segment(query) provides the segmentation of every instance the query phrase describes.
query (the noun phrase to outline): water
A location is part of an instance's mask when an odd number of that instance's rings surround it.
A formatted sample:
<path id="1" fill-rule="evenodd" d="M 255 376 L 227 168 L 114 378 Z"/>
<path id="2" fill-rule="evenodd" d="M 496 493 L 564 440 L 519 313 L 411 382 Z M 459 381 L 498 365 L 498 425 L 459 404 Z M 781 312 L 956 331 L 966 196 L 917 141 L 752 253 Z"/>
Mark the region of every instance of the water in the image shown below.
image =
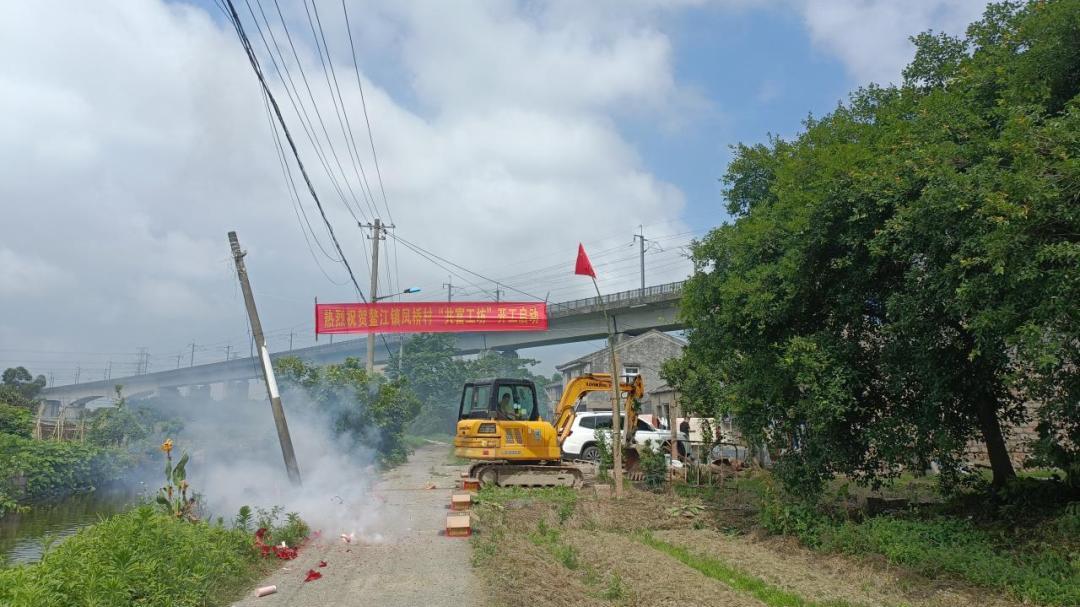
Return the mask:
<path id="1" fill-rule="evenodd" d="M 46 541 L 58 541 L 75 534 L 79 530 L 111 515 L 124 511 L 140 501 L 140 497 L 135 493 L 125 490 L 110 490 L 73 496 L 57 504 L 49 506 L 35 506 L 28 512 L 20 514 L 10 514 L 0 519 L 0 564 L 14 565 L 38 562 L 41 558 Z"/>

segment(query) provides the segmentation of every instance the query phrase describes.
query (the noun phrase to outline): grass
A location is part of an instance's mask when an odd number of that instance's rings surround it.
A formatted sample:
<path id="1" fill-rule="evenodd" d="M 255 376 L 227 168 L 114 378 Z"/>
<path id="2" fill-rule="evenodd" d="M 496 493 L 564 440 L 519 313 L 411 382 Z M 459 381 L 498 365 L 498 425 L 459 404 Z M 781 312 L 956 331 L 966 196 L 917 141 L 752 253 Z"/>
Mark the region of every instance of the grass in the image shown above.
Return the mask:
<path id="1" fill-rule="evenodd" d="M 569 570 L 578 570 L 581 566 L 580 554 L 574 547 L 562 542 L 560 532 L 556 529 L 548 526 L 542 519 L 538 524 L 536 531 L 529 534 L 529 539 L 533 544 L 547 549 L 557 561 Z"/>
<path id="2" fill-rule="evenodd" d="M 645 532 L 637 535 L 639 541 L 670 556 L 709 577 L 719 581 L 735 590 L 746 593 L 770 607 L 851 607 L 852 604 L 845 601 L 814 602 L 736 569 L 717 559 L 692 553 L 686 548 L 660 540 Z"/>
<path id="3" fill-rule="evenodd" d="M 526 503 L 539 502 L 548 503 L 556 505 L 560 522 L 564 521 L 572 514 L 578 499 L 578 491 L 568 487 L 557 487 L 535 488 L 485 486 L 478 491 L 477 502 L 483 504 L 490 504 L 497 508 L 505 507 L 509 502 L 522 502 Z"/>
<path id="4" fill-rule="evenodd" d="M 893 564 L 904 566 L 928 577 L 951 576 L 984 587 L 999 589 L 1023 601 L 1055 606 L 1080 605 L 1080 553 L 1067 551 L 1052 544 L 1018 546 L 1008 539 L 977 527 L 968 521 L 939 517 L 922 520 L 914 520 L 892 517 L 876 517 L 858 523 L 850 521 L 827 526 L 823 532 L 822 548 L 847 554 L 880 554 Z M 1058 521 L 1059 531 L 1066 532 L 1066 517 Z"/>
<path id="5" fill-rule="evenodd" d="M 228 598 L 234 598 L 270 567 L 253 549 L 251 535 L 245 531 L 202 522 L 191 523 L 161 514 L 148 505 L 107 519 L 76 534 L 45 555 L 41 563 L 0 570 L 0 604 L 9 607 L 64 607 L 72 605 L 102 606 L 123 605 L 168 605 L 180 607 L 224 604 Z"/>

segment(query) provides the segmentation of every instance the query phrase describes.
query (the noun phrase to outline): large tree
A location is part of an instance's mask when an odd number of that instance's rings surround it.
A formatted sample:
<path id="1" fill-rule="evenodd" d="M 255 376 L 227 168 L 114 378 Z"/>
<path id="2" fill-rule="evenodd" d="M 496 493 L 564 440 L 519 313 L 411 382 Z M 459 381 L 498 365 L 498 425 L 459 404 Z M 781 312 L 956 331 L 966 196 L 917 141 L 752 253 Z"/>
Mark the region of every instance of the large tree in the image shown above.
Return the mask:
<path id="1" fill-rule="evenodd" d="M 0 403 L 32 410 L 36 408 L 38 394 L 46 386 L 46 379 L 43 374 L 35 377 L 23 366 L 4 369 L 0 386 Z"/>
<path id="2" fill-rule="evenodd" d="M 1015 475 L 1005 445 L 1004 425 L 1038 415 L 1040 455 L 1076 476 L 1080 435 L 1080 271 L 1080 2 L 1064 1 L 993 4 L 962 38 L 925 34 L 912 38 L 918 48 L 901 87 L 861 89 L 830 115 L 805 122 L 805 131 L 793 140 L 738 147 L 724 179 L 731 222 L 716 229 L 692 248 L 697 271 L 686 287 L 683 303 L 690 344 L 682 358 L 666 366 L 666 375 L 699 410 L 734 412 L 748 435 L 785 449 L 778 471 L 790 487 L 812 493 L 830 476 L 840 472 L 875 484 L 902 465 L 938 460 L 950 472 L 970 439 L 983 441 L 997 486 Z"/>

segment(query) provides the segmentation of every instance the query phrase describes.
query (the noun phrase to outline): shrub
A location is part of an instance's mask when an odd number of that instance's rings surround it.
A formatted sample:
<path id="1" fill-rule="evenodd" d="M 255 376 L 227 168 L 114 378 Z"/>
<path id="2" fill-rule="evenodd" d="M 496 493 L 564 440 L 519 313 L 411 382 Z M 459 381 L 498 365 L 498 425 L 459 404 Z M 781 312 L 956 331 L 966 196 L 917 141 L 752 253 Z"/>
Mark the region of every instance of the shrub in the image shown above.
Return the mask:
<path id="1" fill-rule="evenodd" d="M 28 438 L 32 435 L 34 423 L 33 416 L 29 410 L 23 408 L 0 403 L 0 433 L 13 435 Z"/>
<path id="2" fill-rule="evenodd" d="M 131 464 L 131 457 L 115 450 L 100 448 L 80 443 L 41 441 L 0 433 L 0 494 L 7 494 L 9 498 L 20 503 L 40 502 L 59 499 L 80 491 L 88 491 L 117 478 L 120 472 Z"/>
<path id="3" fill-rule="evenodd" d="M 656 491 L 665 486 L 668 478 L 668 467 L 663 452 L 659 450 L 654 450 L 650 440 L 649 443 L 639 449 L 639 465 L 644 476 L 644 481 L 647 487 L 651 490 Z"/>

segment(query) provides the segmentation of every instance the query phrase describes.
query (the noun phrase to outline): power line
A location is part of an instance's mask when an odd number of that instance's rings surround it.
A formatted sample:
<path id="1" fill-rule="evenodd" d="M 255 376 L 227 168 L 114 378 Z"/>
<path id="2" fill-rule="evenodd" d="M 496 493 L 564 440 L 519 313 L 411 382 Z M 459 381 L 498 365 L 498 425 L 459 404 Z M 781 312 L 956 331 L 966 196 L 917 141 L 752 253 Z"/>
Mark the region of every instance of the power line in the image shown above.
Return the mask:
<path id="1" fill-rule="evenodd" d="M 338 241 L 316 192 L 313 184 L 302 162 L 294 140 L 284 120 L 277 102 L 269 88 L 234 5 L 232 0 L 225 0 L 229 9 L 235 30 L 244 48 L 250 63 L 265 93 L 271 104 L 309 191 L 317 207 L 337 251 L 358 295 L 366 302 L 366 298 L 361 290 L 349 263 Z"/>

